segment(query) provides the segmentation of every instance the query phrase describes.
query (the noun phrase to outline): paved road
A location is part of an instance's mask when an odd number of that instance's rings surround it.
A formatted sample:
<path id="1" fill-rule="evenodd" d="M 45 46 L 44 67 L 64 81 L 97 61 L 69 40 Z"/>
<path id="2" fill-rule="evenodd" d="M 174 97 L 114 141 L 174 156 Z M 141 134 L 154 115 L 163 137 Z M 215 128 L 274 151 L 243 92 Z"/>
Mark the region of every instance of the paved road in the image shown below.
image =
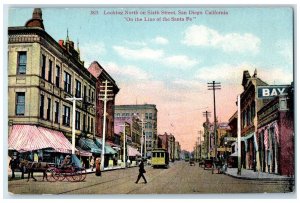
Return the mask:
<path id="1" fill-rule="evenodd" d="M 102 177 L 98 177 L 93 174 L 89 174 L 84 182 L 66 182 L 68 181 L 49 183 L 51 182 L 42 181 L 42 177 L 38 177 L 38 182 L 23 180 L 14 180 L 8 182 L 8 191 L 15 194 L 201 194 L 224 193 L 282 193 L 289 192 L 289 183 L 286 181 L 280 181 L 276 182 L 272 181 L 267 181 L 245 180 L 233 178 L 223 174 L 212 174 L 210 170 L 205 170 L 196 166 L 191 166 L 186 162 L 181 161 L 179 162 L 172 163 L 168 169 L 154 169 L 149 166 L 145 168 L 147 172 L 145 175 L 147 179 L 148 183 L 144 184 L 142 178 L 138 184 L 135 183 L 138 173 L 138 167 L 133 168 L 110 171 L 102 173 Z"/>

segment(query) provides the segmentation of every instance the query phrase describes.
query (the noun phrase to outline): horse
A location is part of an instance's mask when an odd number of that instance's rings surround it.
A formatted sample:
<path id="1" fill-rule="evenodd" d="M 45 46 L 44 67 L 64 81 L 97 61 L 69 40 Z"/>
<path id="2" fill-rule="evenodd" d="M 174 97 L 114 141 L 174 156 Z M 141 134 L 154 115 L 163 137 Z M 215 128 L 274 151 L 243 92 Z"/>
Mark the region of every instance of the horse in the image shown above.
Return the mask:
<path id="1" fill-rule="evenodd" d="M 19 167 L 22 173 L 22 179 L 24 179 L 24 173 L 27 172 L 28 172 L 28 176 L 27 183 L 29 180 L 31 175 L 32 180 L 33 178 L 35 182 L 36 181 L 37 181 L 35 177 L 34 179 L 33 173 L 36 172 L 42 172 L 43 174 L 43 180 L 44 182 L 44 178 L 47 177 L 47 173 L 46 172 L 49 167 L 50 167 L 48 163 L 46 162 L 31 162 L 27 160 L 24 160 L 20 161 Z"/>

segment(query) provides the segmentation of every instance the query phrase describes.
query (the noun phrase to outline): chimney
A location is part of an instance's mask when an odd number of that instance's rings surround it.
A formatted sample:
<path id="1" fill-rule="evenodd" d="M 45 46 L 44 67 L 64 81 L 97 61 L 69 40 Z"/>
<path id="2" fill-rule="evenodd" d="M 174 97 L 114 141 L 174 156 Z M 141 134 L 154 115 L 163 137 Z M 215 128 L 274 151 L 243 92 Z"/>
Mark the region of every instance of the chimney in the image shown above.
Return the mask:
<path id="1" fill-rule="evenodd" d="M 59 42 L 58 42 L 61 47 L 64 47 L 64 40 L 59 40 Z"/>

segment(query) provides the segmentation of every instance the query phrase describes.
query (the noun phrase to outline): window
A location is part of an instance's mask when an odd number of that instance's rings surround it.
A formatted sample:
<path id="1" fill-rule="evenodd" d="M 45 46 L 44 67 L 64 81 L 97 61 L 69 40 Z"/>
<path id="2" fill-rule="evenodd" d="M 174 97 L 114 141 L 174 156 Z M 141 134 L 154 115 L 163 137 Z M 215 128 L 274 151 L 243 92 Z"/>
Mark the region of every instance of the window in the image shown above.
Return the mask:
<path id="1" fill-rule="evenodd" d="M 91 132 L 95 131 L 94 130 L 94 120 L 91 116 Z"/>
<path id="2" fill-rule="evenodd" d="M 148 119 L 148 113 L 145 113 L 145 119 Z"/>
<path id="3" fill-rule="evenodd" d="M 49 60 L 49 64 L 48 75 L 48 80 L 51 84 L 52 82 L 52 62 L 53 61 Z"/>
<path id="4" fill-rule="evenodd" d="M 279 110 L 281 111 L 285 111 L 289 110 L 288 107 L 287 102 L 287 98 L 285 97 L 283 98 L 279 98 Z"/>
<path id="5" fill-rule="evenodd" d="M 51 111 L 51 100 L 52 99 L 48 98 L 48 102 L 47 111 L 47 118 L 45 119 L 50 120 L 50 117 L 51 113 L 50 115 Z"/>
<path id="6" fill-rule="evenodd" d="M 65 71 L 64 74 L 64 89 L 67 93 L 71 94 L 71 75 Z"/>
<path id="7" fill-rule="evenodd" d="M 83 131 L 86 131 L 86 114 L 84 114 L 83 117 Z"/>
<path id="8" fill-rule="evenodd" d="M 60 67 L 58 66 L 56 66 L 56 74 L 55 83 L 56 87 L 60 87 Z"/>
<path id="9" fill-rule="evenodd" d="M 148 127 L 150 129 L 152 129 L 152 124 L 153 123 L 149 122 Z"/>
<path id="10" fill-rule="evenodd" d="M 149 119 L 152 119 L 152 113 L 149 113 Z"/>
<path id="11" fill-rule="evenodd" d="M 70 126 L 70 107 L 64 105 L 64 110 L 63 121 L 63 125 Z"/>
<path id="12" fill-rule="evenodd" d="M 253 119 L 254 121 L 255 113 L 255 102 L 253 101 L 251 105 L 251 118 L 252 124 L 254 122 Z"/>
<path id="13" fill-rule="evenodd" d="M 94 102 L 94 91 L 92 91 L 92 99 L 91 97 L 92 101 L 90 102 Z"/>
<path id="14" fill-rule="evenodd" d="M 89 89 L 88 94 L 88 102 L 91 102 L 91 89 Z"/>
<path id="15" fill-rule="evenodd" d="M 59 119 L 58 121 L 59 117 L 59 102 L 57 101 L 55 101 L 55 108 L 54 106 L 55 113 L 54 117 L 56 117 L 54 119 L 55 123 L 59 123 Z"/>
<path id="16" fill-rule="evenodd" d="M 87 116 L 87 123 L 88 121 L 87 126 L 87 132 L 89 132 L 90 126 L 90 118 L 91 117 Z"/>
<path id="17" fill-rule="evenodd" d="M 26 70 L 27 58 L 27 53 L 25 52 L 18 52 L 18 63 L 17 70 L 17 74 L 26 74 Z"/>
<path id="18" fill-rule="evenodd" d="M 44 95 L 41 94 L 40 97 L 40 118 L 44 118 Z"/>
<path id="19" fill-rule="evenodd" d="M 76 111 L 75 118 L 75 128 L 76 130 L 80 130 L 80 112 Z"/>
<path id="20" fill-rule="evenodd" d="M 76 81 L 76 85 L 75 96 L 78 98 L 82 97 L 81 96 L 81 82 L 77 80 Z"/>
<path id="21" fill-rule="evenodd" d="M 44 80 L 45 79 L 46 71 L 46 56 L 44 55 L 42 55 L 42 71 L 41 76 Z"/>
<path id="22" fill-rule="evenodd" d="M 126 113 L 125 116 L 128 117 L 129 117 L 129 113 Z"/>
<path id="23" fill-rule="evenodd" d="M 25 92 L 17 92 L 16 95 L 16 115 L 25 115 Z"/>
<path id="24" fill-rule="evenodd" d="M 86 92 L 86 86 L 84 85 L 83 91 L 83 95 L 84 99 L 83 97 L 85 103 L 86 101 L 87 103 Z"/>

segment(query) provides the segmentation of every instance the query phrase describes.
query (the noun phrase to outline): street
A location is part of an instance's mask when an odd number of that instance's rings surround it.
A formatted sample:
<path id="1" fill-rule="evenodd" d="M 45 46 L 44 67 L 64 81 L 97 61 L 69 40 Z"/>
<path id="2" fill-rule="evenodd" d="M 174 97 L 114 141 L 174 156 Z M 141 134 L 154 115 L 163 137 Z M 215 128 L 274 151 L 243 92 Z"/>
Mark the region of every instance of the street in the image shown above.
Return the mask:
<path id="1" fill-rule="evenodd" d="M 27 183 L 27 179 L 21 180 L 13 180 L 8 182 L 8 191 L 14 194 L 201 194 L 224 193 L 284 193 L 289 192 L 289 183 L 286 181 L 268 181 L 246 180 L 233 178 L 223 174 L 212 174 L 210 170 L 205 170 L 197 166 L 190 166 L 188 162 L 178 161 L 174 163 L 171 163 L 169 169 L 154 169 L 150 166 L 145 167 L 146 171 L 145 176 L 148 182 L 146 185 L 141 177 L 139 184 L 134 184 L 138 175 L 138 167 L 103 172 L 101 177 L 95 176 L 95 174 L 88 174 L 84 182 L 52 182 L 42 181 L 42 177 L 37 177 L 36 183 L 32 179 Z"/>

